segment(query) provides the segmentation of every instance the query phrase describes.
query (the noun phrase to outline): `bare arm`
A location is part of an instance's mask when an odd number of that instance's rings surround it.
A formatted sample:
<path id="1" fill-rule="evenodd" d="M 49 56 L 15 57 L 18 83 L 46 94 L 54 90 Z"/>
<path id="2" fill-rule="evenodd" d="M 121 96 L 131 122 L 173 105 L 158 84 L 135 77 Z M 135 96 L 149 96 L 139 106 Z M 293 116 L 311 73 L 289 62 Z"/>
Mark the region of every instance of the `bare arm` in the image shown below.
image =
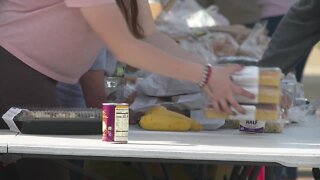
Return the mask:
<path id="1" fill-rule="evenodd" d="M 119 9 L 115 3 L 114 4 L 102 5 L 102 6 L 82 8 L 81 11 L 85 18 L 91 26 L 107 44 L 107 47 L 113 52 L 117 59 L 132 66 L 178 79 L 187 80 L 198 84 L 202 77 L 202 65 L 188 62 L 165 52 L 155 47 L 133 37 L 133 36 L 129 31 Z"/>
<path id="2" fill-rule="evenodd" d="M 130 33 L 119 9 L 116 4 L 110 4 L 101 6 L 81 8 L 81 11 L 84 17 L 93 29 L 101 38 L 106 44 L 109 49 L 113 52 L 117 59 L 132 66 L 137 67 L 152 72 L 177 79 L 186 80 L 196 83 L 201 81 L 203 74 L 203 64 L 195 63 L 183 59 L 175 55 L 166 52 L 152 45 L 137 39 Z M 244 110 L 234 98 L 235 93 L 251 98 L 254 96 L 242 88 L 237 86 L 231 81 L 230 76 L 235 72 L 240 70 L 241 66 L 229 66 L 227 67 L 220 67 L 214 68 L 208 84 L 204 89 L 214 103 L 213 104 L 215 109 L 219 111 L 222 110 L 230 114 L 232 113 L 230 109 L 229 104 L 236 108 L 240 112 L 244 112 Z"/>
<path id="3" fill-rule="evenodd" d="M 185 60 L 202 64 L 206 64 L 207 62 L 202 58 L 196 55 L 185 50 L 171 38 L 165 34 L 159 31 L 158 30 L 154 21 L 151 15 L 151 11 L 147 0 L 139 0 L 138 3 L 139 13 L 139 17 L 138 15 L 139 22 L 144 32 L 145 38 L 143 39 L 144 41 L 153 45 L 169 53 L 171 53 Z"/>
<path id="4" fill-rule="evenodd" d="M 107 101 L 107 97 L 105 92 L 104 79 L 104 71 L 102 70 L 90 70 L 84 74 L 80 79 L 80 83 L 82 88 L 84 97 L 86 104 L 87 107 L 92 107 L 101 108 L 102 103 L 108 102 Z"/>

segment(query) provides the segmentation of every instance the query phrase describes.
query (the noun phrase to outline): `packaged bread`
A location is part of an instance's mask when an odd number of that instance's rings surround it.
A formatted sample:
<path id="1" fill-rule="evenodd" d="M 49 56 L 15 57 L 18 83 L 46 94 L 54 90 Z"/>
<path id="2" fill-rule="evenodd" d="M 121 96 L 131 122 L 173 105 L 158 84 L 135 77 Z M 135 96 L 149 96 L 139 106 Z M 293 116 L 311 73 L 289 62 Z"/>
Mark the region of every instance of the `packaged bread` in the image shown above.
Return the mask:
<path id="1" fill-rule="evenodd" d="M 254 66 L 247 66 L 242 70 L 236 73 L 232 76 L 232 80 L 238 85 L 255 95 L 255 99 L 251 99 L 241 96 L 236 96 L 236 98 L 239 103 L 256 104 L 280 104 L 281 96 L 281 89 L 280 85 L 281 85 L 282 74 L 280 68 L 261 68 Z"/>
<path id="2" fill-rule="evenodd" d="M 204 110 L 205 116 L 208 118 L 215 119 L 219 119 L 240 120 L 252 120 L 271 121 L 275 121 L 279 119 L 280 117 L 280 109 L 278 105 L 266 104 L 261 104 L 257 105 L 242 105 L 242 107 L 246 110 L 246 114 L 242 114 L 234 110 L 233 112 L 236 114 L 232 115 L 228 115 L 227 113 L 221 113 L 215 112 L 212 108 L 208 107 Z"/>
<path id="3" fill-rule="evenodd" d="M 284 121 L 280 120 L 279 121 L 269 122 L 271 121 L 267 122 L 266 122 L 264 130 L 265 133 L 282 133 L 285 125 L 286 123 Z"/>
<path id="4" fill-rule="evenodd" d="M 280 69 L 278 68 L 262 68 L 255 66 L 246 66 L 240 71 L 236 73 L 232 76 L 233 81 L 237 84 L 241 86 L 247 87 L 258 86 L 267 86 L 276 87 L 280 89 L 281 81 L 283 77 L 283 75 Z"/>
<path id="5" fill-rule="evenodd" d="M 280 104 L 281 100 L 281 96 L 282 92 L 281 91 L 278 87 L 260 86 L 261 87 L 242 87 L 245 89 L 255 95 L 255 97 L 254 99 L 250 99 L 243 96 L 236 96 L 237 101 L 241 103 L 245 103 L 258 104 L 258 103 L 263 104 Z"/>
<path id="6" fill-rule="evenodd" d="M 232 120 L 226 119 L 225 122 L 225 124 L 220 128 L 225 129 L 238 129 L 239 128 L 239 124 L 240 122 L 236 120 Z"/>
<path id="7" fill-rule="evenodd" d="M 259 73 L 259 85 L 261 86 L 265 86 L 280 87 L 281 81 L 283 77 L 283 75 L 282 71 L 278 68 L 260 68 Z"/>

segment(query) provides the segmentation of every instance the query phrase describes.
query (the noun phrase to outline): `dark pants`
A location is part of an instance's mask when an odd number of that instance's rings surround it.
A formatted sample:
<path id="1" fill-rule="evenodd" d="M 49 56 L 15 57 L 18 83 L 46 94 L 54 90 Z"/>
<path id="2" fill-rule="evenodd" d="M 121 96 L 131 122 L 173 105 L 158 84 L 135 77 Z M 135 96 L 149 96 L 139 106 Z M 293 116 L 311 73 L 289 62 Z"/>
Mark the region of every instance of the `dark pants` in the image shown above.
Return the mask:
<path id="1" fill-rule="evenodd" d="M 5 50 L 4 48 L 0 47 L 0 111 L 1 117 L 11 106 L 20 107 L 55 107 L 59 106 L 59 102 L 57 97 L 56 88 L 56 81 L 53 80 L 33 69 L 28 66 Z M 0 122 L 0 128 L 7 127 L 2 119 Z"/>
<path id="2" fill-rule="evenodd" d="M 59 103 L 56 92 L 56 81 L 53 80 L 31 68 L 1 47 L 0 48 L 0 111 L 1 117 L 11 106 L 20 107 L 55 107 L 59 106 Z M 17 163 L 0 169 L 0 175 L 1 179 L 19 179 L 30 179 L 36 180 L 49 179 L 69 179 L 69 171 L 66 169 L 48 160 L 42 159 L 25 158 L 17 161 Z M 1 129 L 6 127 L 5 123 L 1 119 L 0 124 Z"/>

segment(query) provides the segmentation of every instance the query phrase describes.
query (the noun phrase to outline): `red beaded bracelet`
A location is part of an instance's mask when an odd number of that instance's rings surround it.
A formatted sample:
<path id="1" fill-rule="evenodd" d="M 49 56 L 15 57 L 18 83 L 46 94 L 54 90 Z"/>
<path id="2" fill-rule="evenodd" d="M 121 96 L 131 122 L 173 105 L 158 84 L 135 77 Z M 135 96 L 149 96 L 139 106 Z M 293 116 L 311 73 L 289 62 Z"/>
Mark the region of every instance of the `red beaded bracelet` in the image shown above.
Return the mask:
<path id="1" fill-rule="evenodd" d="M 208 64 L 204 66 L 203 76 L 201 82 L 200 81 L 198 85 L 202 88 L 204 88 L 208 83 L 210 79 L 212 72 L 212 68 L 211 64 Z"/>

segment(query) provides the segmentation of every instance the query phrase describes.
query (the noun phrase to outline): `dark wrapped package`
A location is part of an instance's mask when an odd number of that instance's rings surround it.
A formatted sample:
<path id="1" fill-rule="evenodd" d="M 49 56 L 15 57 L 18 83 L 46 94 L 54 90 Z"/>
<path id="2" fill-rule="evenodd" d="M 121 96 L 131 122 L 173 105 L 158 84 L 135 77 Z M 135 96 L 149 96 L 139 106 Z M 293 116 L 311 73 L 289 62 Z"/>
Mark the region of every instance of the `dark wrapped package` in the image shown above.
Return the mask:
<path id="1" fill-rule="evenodd" d="M 30 134 L 51 134 L 62 135 L 60 134 L 69 135 L 79 135 L 98 134 L 102 134 L 102 110 L 94 108 L 28 108 L 22 110 L 19 114 L 15 116 L 13 120 L 21 133 Z"/>

